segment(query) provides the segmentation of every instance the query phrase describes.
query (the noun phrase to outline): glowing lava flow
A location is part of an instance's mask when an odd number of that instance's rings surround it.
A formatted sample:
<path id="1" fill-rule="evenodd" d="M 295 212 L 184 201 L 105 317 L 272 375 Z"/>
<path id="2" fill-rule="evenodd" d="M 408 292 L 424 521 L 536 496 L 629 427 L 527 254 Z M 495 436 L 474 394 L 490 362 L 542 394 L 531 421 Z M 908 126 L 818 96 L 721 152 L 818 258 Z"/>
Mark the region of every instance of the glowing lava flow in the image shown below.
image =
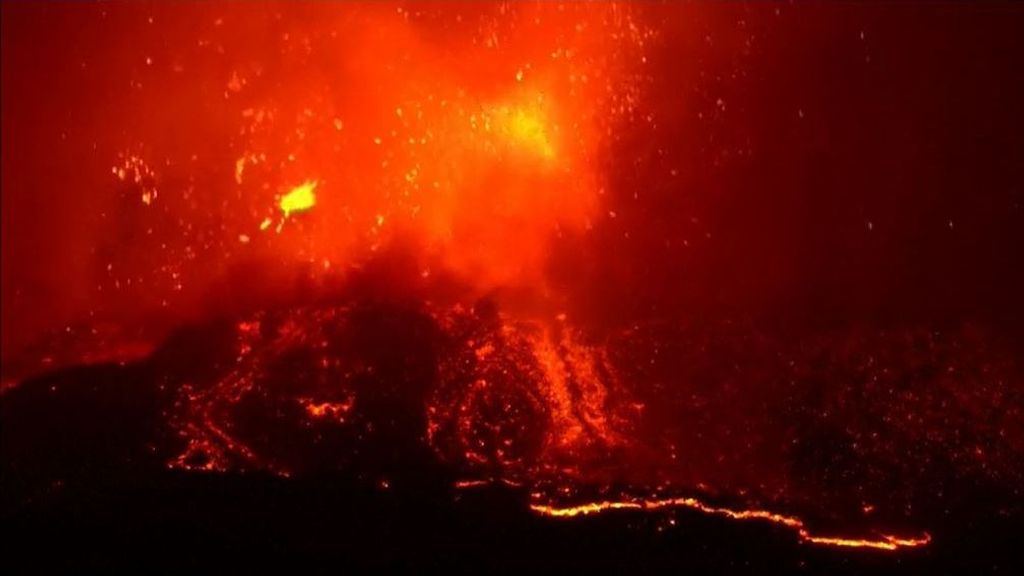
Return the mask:
<path id="1" fill-rule="evenodd" d="M 736 520 L 757 519 L 780 525 L 796 531 L 800 541 L 818 545 L 851 548 L 865 548 L 891 551 L 903 548 L 912 548 L 924 546 L 931 541 L 931 536 L 926 532 L 919 537 L 902 537 L 883 534 L 877 539 L 850 538 L 835 536 L 820 536 L 811 532 L 800 518 L 758 509 L 740 510 L 711 506 L 691 497 L 648 500 L 635 499 L 616 501 L 598 501 L 562 507 L 538 503 L 530 503 L 531 510 L 540 515 L 559 518 L 567 518 L 592 515 L 614 510 L 629 510 L 652 511 L 674 508 L 688 508 L 712 515 L 721 516 Z"/>
<path id="2" fill-rule="evenodd" d="M 336 470 L 361 464 L 344 456 L 371 449 L 392 449 L 394 438 L 418 439 L 425 426 L 427 445 L 451 468 L 477 476 L 455 482 L 454 489 L 468 489 L 497 483 L 532 490 L 531 511 L 545 517 L 570 518 L 621 510 L 654 513 L 683 508 L 734 520 L 760 520 L 795 531 L 799 542 L 836 548 L 858 548 L 890 551 L 924 546 L 931 541 L 931 535 L 861 537 L 817 534 L 801 518 L 764 509 L 714 506 L 694 497 L 629 497 L 562 506 L 552 504 L 538 488 L 551 474 L 593 486 L 610 482 L 602 472 L 612 456 L 637 445 L 630 438 L 630 417 L 615 408 L 629 403 L 604 347 L 587 344 L 571 326 L 516 321 L 499 313 L 455 307 L 451 309 L 426 308 L 402 319 L 411 326 L 422 322 L 437 329 L 437 342 L 447 342 L 439 356 L 429 355 L 423 367 L 438 366 L 438 384 L 434 390 L 412 390 L 416 379 L 401 371 L 390 376 L 402 379 L 399 385 L 389 384 L 387 356 L 376 356 L 375 347 L 352 350 L 353 341 L 378 336 L 393 342 L 399 324 L 369 322 L 361 308 L 308 309 L 260 315 L 235 327 L 236 364 L 209 382 L 185 386 L 171 422 L 187 443 L 168 466 L 196 471 L 265 470 L 284 477 L 310 472 L 323 465 Z M 416 411 L 425 402 L 425 420 L 396 429 L 379 444 L 370 444 L 374 430 L 393 421 L 390 414 L 407 408 Z M 275 442 L 265 432 L 271 424 L 281 438 Z M 313 443 L 308 451 L 294 450 L 302 442 Z M 388 390 L 403 390 L 401 395 L 389 396 Z M 405 354 L 416 357 L 414 344 Z"/>

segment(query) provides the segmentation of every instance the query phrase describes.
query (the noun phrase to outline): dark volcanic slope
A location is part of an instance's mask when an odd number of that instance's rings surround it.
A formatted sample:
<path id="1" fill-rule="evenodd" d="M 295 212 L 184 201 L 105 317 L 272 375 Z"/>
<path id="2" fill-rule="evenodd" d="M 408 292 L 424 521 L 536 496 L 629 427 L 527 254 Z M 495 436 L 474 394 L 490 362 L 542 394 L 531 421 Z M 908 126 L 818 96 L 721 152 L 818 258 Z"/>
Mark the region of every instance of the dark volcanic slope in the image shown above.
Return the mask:
<path id="1" fill-rule="evenodd" d="M 992 353 L 980 355 L 968 332 L 892 331 L 870 336 L 855 332 L 789 340 L 806 344 L 785 346 L 746 325 L 632 328 L 599 343 L 576 334 L 568 325 L 514 322 L 485 302 L 472 309 L 370 304 L 288 309 L 180 330 L 146 360 L 134 364 L 79 366 L 27 380 L 1 396 L 5 563 L 26 567 L 138 566 L 260 566 L 267 562 L 324 566 L 469 568 L 490 570 L 707 567 L 763 570 L 771 566 L 832 570 L 961 568 L 1007 570 L 1018 558 L 1012 547 L 1021 528 L 1018 437 L 1021 398 L 1014 396 L 1015 367 Z M 791 531 L 766 523 L 738 522 L 685 510 L 611 512 L 595 518 L 565 520 L 532 514 L 531 502 L 574 504 L 595 497 L 650 497 L 667 494 L 697 494 L 734 507 L 755 505 L 797 514 L 825 533 L 928 530 L 934 540 L 923 549 L 887 552 L 822 548 L 799 542 Z M 570 415 L 559 413 L 558 378 L 577 406 Z M 489 480 L 466 489 L 460 481 Z M 644 420 L 628 416 L 642 405 Z M 845 386 L 820 386 L 824 377 Z"/>

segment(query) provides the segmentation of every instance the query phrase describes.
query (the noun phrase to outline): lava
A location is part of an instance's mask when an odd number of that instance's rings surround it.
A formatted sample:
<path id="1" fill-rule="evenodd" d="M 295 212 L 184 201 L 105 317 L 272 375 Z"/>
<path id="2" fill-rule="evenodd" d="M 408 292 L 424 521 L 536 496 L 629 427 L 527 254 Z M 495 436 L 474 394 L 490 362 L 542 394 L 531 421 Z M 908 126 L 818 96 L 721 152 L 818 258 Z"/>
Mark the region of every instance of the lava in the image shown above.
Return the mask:
<path id="1" fill-rule="evenodd" d="M 656 456 L 684 440 L 646 432 L 645 419 L 657 421 L 658 411 L 645 409 L 638 386 L 623 383 L 624 375 L 638 364 L 648 340 L 636 330 L 605 343 L 592 342 L 564 318 L 553 321 L 527 321 L 499 311 L 485 301 L 472 308 L 418 304 L 409 310 L 352 306 L 283 310 L 238 322 L 233 329 L 227 370 L 203 382 L 185 385 L 169 421 L 184 441 L 183 451 L 169 460 L 170 467 L 202 471 L 262 470 L 290 478 L 321 467 L 359 470 L 368 465 L 357 457 L 379 441 L 406 451 L 409 458 L 425 444 L 439 460 L 463 477 L 451 484 L 460 489 L 499 484 L 531 491 L 530 509 L 538 515 L 560 518 L 586 516 L 613 510 L 656 512 L 684 508 L 736 520 L 762 520 L 794 531 L 800 541 L 821 546 L 891 550 L 923 546 L 931 541 L 931 535 L 905 536 L 883 533 L 874 538 L 820 533 L 806 517 L 773 512 L 769 506 L 741 507 L 715 506 L 700 498 L 663 495 L 701 487 Z M 769 500 L 778 507 L 813 509 L 798 496 L 805 493 L 820 505 L 843 502 L 864 490 L 859 483 L 815 494 L 813 477 L 802 487 L 790 480 L 787 492 L 772 496 L 769 478 L 763 478 L 759 493 L 747 493 L 738 479 L 720 475 L 721 499 Z M 636 496 L 565 505 L 555 503 L 592 489 L 607 490 L 614 485 L 630 487 Z M 402 475 L 401 465 L 377 471 L 388 479 Z M 874 534 L 874 520 L 846 518 Z M 984 473 L 992 474 L 1005 465 L 985 462 Z M 880 514 L 875 505 L 857 506 L 863 514 Z M 799 375 L 805 361 L 793 361 L 787 369 Z M 643 489 L 658 478 L 670 480 L 656 489 Z M 311 443 L 303 453 L 293 453 L 295 444 Z M 880 456 L 865 451 L 861 457 L 875 462 Z M 394 420 L 395 411 L 406 414 L 405 420 Z M 777 350 L 771 356 L 792 356 Z M 827 369 L 842 373 L 836 363 Z M 747 434 L 757 434 L 752 422 Z M 672 342 L 663 335 L 656 342 Z"/>
<path id="2" fill-rule="evenodd" d="M 688 508 L 712 515 L 721 516 L 736 520 L 759 520 L 783 526 L 796 531 L 800 541 L 823 546 L 854 548 L 865 548 L 892 551 L 902 548 L 913 548 L 926 545 L 931 542 L 931 534 L 925 533 L 918 537 L 903 537 L 884 534 L 876 539 L 870 539 L 835 536 L 824 536 L 813 533 L 806 527 L 804 521 L 799 518 L 759 509 L 732 509 L 707 505 L 694 497 L 646 500 L 640 499 L 613 501 L 599 501 L 569 506 L 556 506 L 539 503 L 531 503 L 531 510 L 541 515 L 560 518 L 568 518 L 591 515 L 616 510 L 655 511 L 674 508 Z"/>
<path id="3" fill-rule="evenodd" d="M 232 281 L 232 270 L 258 266 L 267 292 L 282 292 L 297 272 L 312 277 L 309 282 L 329 285 L 396 245 L 411 246 L 421 271 L 453 275 L 479 294 L 509 286 L 547 293 L 544 266 L 557 239 L 584 234 L 601 218 L 611 134 L 629 120 L 645 80 L 636 66 L 654 35 L 629 5 L 559 6 L 541 4 L 461 6 L 456 29 L 444 32 L 448 18 L 442 6 L 323 6 L 306 13 L 251 10 L 227 5 L 188 8 L 157 7 L 143 21 L 168 22 L 195 17 L 202 26 L 163 27 L 165 57 L 141 56 L 147 79 L 132 78 L 133 93 L 112 96 L 96 113 L 116 113 L 109 125 L 123 127 L 124 136 L 112 138 L 107 180 L 83 210 L 77 242 L 94 247 L 79 261 L 83 274 L 63 278 L 61 300 L 83 302 L 102 318 L 147 325 L 152 317 L 202 318 L 208 314 L 210 292 Z M 259 296 L 235 295 L 228 300 L 259 300 Z M 178 109 L 191 117 L 186 128 Z"/>
<path id="4" fill-rule="evenodd" d="M 312 418 L 323 418 L 328 417 L 344 421 L 344 417 L 352 407 L 351 403 L 331 402 L 315 402 L 308 400 L 300 399 L 300 403 L 304 405 L 307 412 Z"/>
<path id="5" fill-rule="evenodd" d="M 315 191 L 317 186 L 317 181 L 308 181 L 301 185 L 297 186 L 286 194 L 282 196 L 279 202 L 279 206 L 285 218 L 294 213 L 305 211 L 311 209 L 316 203 Z"/>

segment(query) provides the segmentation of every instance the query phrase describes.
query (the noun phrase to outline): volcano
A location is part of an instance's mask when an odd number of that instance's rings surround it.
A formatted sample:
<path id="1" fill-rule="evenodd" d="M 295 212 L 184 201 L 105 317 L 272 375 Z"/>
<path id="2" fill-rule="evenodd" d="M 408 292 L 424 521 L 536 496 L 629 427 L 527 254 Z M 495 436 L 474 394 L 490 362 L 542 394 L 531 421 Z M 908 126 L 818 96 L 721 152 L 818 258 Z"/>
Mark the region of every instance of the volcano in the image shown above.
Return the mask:
<path id="1" fill-rule="evenodd" d="M 1022 566 L 1017 542 L 1024 531 L 1024 313 L 1021 80 L 1023 10 L 1012 5 L 822 5 L 578 3 L 185 3 L 3 4 L 3 329 L 0 458 L 4 566 L 17 571 L 256 569 L 514 572 L 616 571 L 1006 573 Z"/>

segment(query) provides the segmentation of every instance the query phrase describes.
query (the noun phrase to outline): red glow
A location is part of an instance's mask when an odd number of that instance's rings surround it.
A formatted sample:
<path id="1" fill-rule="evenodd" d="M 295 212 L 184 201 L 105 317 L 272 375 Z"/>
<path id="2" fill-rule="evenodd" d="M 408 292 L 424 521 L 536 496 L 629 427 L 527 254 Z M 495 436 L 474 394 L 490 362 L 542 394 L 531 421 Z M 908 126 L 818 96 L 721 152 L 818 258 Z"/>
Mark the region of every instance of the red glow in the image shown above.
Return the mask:
<path id="1" fill-rule="evenodd" d="M 207 2 L 74 7 L 97 31 L 93 40 L 69 35 L 70 55 L 48 55 L 46 72 L 72 84 L 70 105 L 17 47 L 37 44 L 49 13 L 3 7 L 39 28 L 4 37 L 4 96 L 3 396 L 33 375 L 81 365 L 116 364 L 144 375 L 171 399 L 159 415 L 176 444 L 156 465 L 160 472 L 296 476 L 343 472 L 393 492 L 402 448 L 446 469 L 445 488 L 474 489 L 495 485 L 529 494 L 529 509 L 545 518 L 579 518 L 620 510 L 669 517 L 676 509 L 776 525 L 808 545 L 890 551 L 923 547 L 942 537 L 932 524 L 955 486 L 1014 488 L 1024 482 L 1024 405 L 1018 349 L 1021 276 L 1006 246 L 1019 246 L 1019 189 L 987 175 L 1018 163 L 1012 141 L 981 108 L 1005 89 L 975 87 L 990 76 L 961 57 L 904 56 L 908 41 L 870 18 L 852 23 L 822 7 L 803 22 L 776 6 L 709 7 L 622 2 L 328 3 L 305 5 Z M 834 60 L 818 60 L 817 20 L 840 31 Z M 975 82 L 943 101 L 947 66 Z M 936 128 L 951 109 L 962 109 L 964 127 Z M 976 157 L 961 147 L 974 142 L 997 142 Z"/>

